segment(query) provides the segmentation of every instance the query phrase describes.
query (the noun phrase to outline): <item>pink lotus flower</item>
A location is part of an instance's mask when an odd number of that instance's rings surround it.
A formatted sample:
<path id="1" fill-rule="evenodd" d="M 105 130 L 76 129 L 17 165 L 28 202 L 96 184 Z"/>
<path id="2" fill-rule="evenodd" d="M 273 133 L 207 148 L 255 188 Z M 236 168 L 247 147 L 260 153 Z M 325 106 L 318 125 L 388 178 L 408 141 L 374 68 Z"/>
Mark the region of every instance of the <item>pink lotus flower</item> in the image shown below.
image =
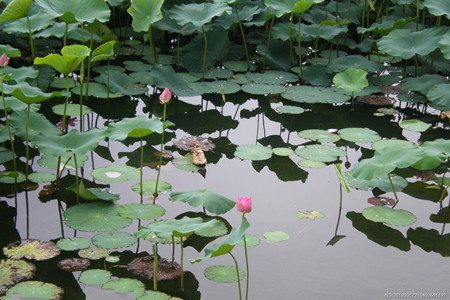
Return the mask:
<path id="1" fill-rule="evenodd" d="M 6 55 L 8 54 L 2 54 L 0 57 L 0 67 L 4 67 L 8 65 L 9 63 L 10 58 Z"/>
<path id="2" fill-rule="evenodd" d="M 159 97 L 160 101 L 161 104 L 165 104 L 169 102 L 171 100 L 172 96 L 171 91 L 167 88 L 165 88 L 162 93 L 161 93 Z"/>
<path id="3" fill-rule="evenodd" d="M 252 209 L 252 198 L 250 197 L 238 197 L 236 202 L 236 206 L 238 211 L 244 213 L 250 213 Z"/>

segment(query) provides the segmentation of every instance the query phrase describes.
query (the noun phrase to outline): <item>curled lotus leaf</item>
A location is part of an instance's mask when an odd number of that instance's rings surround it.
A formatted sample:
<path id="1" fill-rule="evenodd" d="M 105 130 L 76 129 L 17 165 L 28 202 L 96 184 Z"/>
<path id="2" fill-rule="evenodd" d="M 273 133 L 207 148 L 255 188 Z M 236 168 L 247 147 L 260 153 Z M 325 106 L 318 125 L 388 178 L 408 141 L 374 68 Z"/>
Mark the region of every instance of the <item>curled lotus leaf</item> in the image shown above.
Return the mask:
<path id="1" fill-rule="evenodd" d="M 19 282 L 32 278 L 36 269 L 36 267 L 31 263 L 22 260 L 10 259 L 5 260 L 0 260 L 0 294 L 3 287 L 7 288 Z"/>
<path id="2" fill-rule="evenodd" d="M 55 285 L 50 283 L 46 283 L 39 281 L 26 281 L 17 284 L 8 290 L 6 295 L 6 299 L 16 299 L 15 296 L 16 295 L 26 299 L 39 299 L 58 300 L 62 299 L 63 293 L 64 293 L 63 289 Z"/>
<path id="3" fill-rule="evenodd" d="M 15 259 L 19 259 L 24 258 L 31 259 L 39 261 L 43 260 L 47 260 L 57 256 L 60 254 L 60 249 L 52 242 L 45 242 L 38 240 L 23 240 L 22 244 L 16 245 L 11 245 L 3 248 L 3 252 L 8 258 Z"/>

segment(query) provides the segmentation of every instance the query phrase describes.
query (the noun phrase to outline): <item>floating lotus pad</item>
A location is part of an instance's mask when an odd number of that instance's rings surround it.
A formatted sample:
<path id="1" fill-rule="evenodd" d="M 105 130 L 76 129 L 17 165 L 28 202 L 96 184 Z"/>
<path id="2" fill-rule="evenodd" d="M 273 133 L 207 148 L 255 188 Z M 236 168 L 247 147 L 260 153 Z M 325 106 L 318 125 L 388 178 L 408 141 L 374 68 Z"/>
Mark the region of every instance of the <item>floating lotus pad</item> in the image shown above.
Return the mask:
<path id="1" fill-rule="evenodd" d="M 172 297 L 164 293 L 156 291 L 154 291 L 148 290 L 150 291 L 146 291 L 144 295 L 137 298 L 135 299 L 138 300 L 165 300 L 178 299 L 173 297 Z"/>
<path id="2" fill-rule="evenodd" d="M 430 106 L 439 110 L 444 110 L 442 111 L 449 110 L 450 108 L 450 97 L 448 91 L 450 87 L 450 84 L 439 84 L 437 85 L 436 85 L 430 89 L 426 96 L 430 102 Z"/>
<path id="3" fill-rule="evenodd" d="M 243 91 L 250 94 L 259 95 L 282 94 L 281 93 L 285 92 L 285 87 L 283 86 L 275 85 L 271 84 L 267 84 L 249 83 L 251 84 L 246 84 L 241 86 L 242 91 Z"/>
<path id="4" fill-rule="evenodd" d="M 289 156 L 294 154 L 294 152 L 291 148 L 283 147 L 277 147 L 279 148 L 274 148 L 272 149 L 274 154 L 280 156 Z"/>
<path id="5" fill-rule="evenodd" d="M 161 217 L 165 214 L 166 210 L 161 206 L 153 204 L 147 204 L 132 203 L 123 205 L 118 208 L 118 213 L 122 216 L 127 218 L 134 219 L 148 220 L 157 219 Z"/>
<path id="6" fill-rule="evenodd" d="M 156 184 L 156 180 L 144 180 L 142 183 L 142 190 L 144 194 L 149 194 L 153 195 L 155 192 Z M 159 181 L 158 186 L 157 193 L 172 191 L 172 186 L 168 183 L 163 181 Z M 140 193 L 140 188 L 141 184 L 139 183 L 132 186 L 132 190 L 137 193 Z"/>
<path id="7" fill-rule="evenodd" d="M 345 128 L 338 131 L 338 133 L 342 139 L 352 142 L 357 143 L 371 143 L 376 141 L 381 140 L 381 138 L 378 134 L 378 133 L 370 129 L 366 128 L 358 128 L 354 127 L 356 128 Z"/>
<path id="8" fill-rule="evenodd" d="M 57 300 L 61 300 L 64 292 L 63 289 L 56 286 L 56 285 L 39 281 L 26 281 L 17 284 L 9 289 L 6 295 L 6 299 L 16 299 L 15 294 L 22 298 L 40 299 Z"/>
<path id="9" fill-rule="evenodd" d="M 326 163 L 327 162 L 331 162 L 335 161 L 340 157 L 347 155 L 345 151 L 339 148 L 333 146 L 323 145 L 308 145 L 306 146 L 300 146 L 295 150 L 295 154 L 307 160 L 322 162 Z"/>
<path id="10" fill-rule="evenodd" d="M 112 165 L 102 168 L 94 169 L 91 174 L 93 178 L 99 181 L 106 183 L 116 183 L 125 182 L 130 180 L 139 178 L 139 169 L 133 167 L 127 166 L 123 166 Z"/>
<path id="11" fill-rule="evenodd" d="M 240 86 L 238 84 L 228 81 L 213 81 L 211 82 L 192 82 L 188 84 L 191 89 L 195 91 L 198 95 L 209 94 L 207 93 L 216 94 L 223 94 L 221 93 L 228 94 L 236 93 L 240 90 Z"/>
<path id="12" fill-rule="evenodd" d="M 141 281 L 134 279 L 124 278 L 120 278 L 118 279 L 114 279 L 110 281 L 105 283 L 102 285 L 102 289 L 113 290 L 117 293 L 122 294 L 126 294 L 130 292 L 140 292 L 140 291 L 144 292 L 145 288 L 145 286 Z"/>
<path id="13" fill-rule="evenodd" d="M 243 237 L 245 238 L 247 247 L 252 247 L 259 246 L 260 244 L 260 238 L 254 235 L 248 234 L 247 234 Z M 237 244 L 237 245 L 244 246 L 244 242 L 242 239 L 242 241 Z"/>
<path id="14" fill-rule="evenodd" d="M 210 280 L 219 283 L 231 283 L 238 282 L 237 271 L 235 266 L 225 265 L 215 265 L 209 267 L 205 269 L 204 274 L 205 277 Z M 245 277 L 245 272 L 241 270 L 239 270 L 239 280 L 243 280 Z"/>
<path id="15" fill-rule="evenodd" d="M 113 140 L 123 140 L 128 137 L 137 138 L 142 138 L 155 132 L 158 133 L 162 133 L 163 129 L 163 124 L 160 119 L 155 117 L 149 118 L 145 116 L 139 116 L 132 118 L 125 118 L 118 122 L 109 124 L 107 132 L 109 138 Z"/>
<path id="16" fill-rule="evenodd" d="M 349 100 L 351 96 L 339 93 L 329 88 L 320 87 L 300 86 L 287 87 L 286 91 L 282 95 L 283 98 L 296 102 L 303 103 L 328 103 L 332 104 L 343 103 Z"/>
<path id="17" fill-rule="evenodd" d="M 116 263 L 120 261 L 120 257 L 116 256 L 111 256 L 111 255 L 107 257 L 106 256 L 105 261 L 106 261 L 110 263 Z"/>
<path id="18" fill-rule="evenodd" d="M 272 155 L 273 151 L 269 148 L 261 145 L 239 145 L 236 149 L 234 156 L 246 160 L 258 161 L 265 160 L 269 159 Z"/>
<path id="19" fill-rule="evenodd" d="M 198 190 L 183 192 L 179 192 L 171 193 L 169 199 L 174 202 L 177 201 L 188 203 L 191 207 L 197 207 L 202 206 L 209 212 L 216 214 L 223 214 L 234 208 L 235 202 L 228 198 L 205 189 L 200 189 L 202 190 Z"/>
<path id="20" fill-rule="evenodd" d="M 67 104 L 66 112 L 66 116 L 80 116 L 80 105 L 78 104 L 74 104 L 68 103 L 70 104 Z M 52 107 L 52 111 L 56 114 L 62 116 L 64 115 L 64 109 L 65 105 L 63 104 L 59 104 Z M 88 107 L 84 105 L 82 105 L 82 114 L 84 115 L 88 114 L 93 111 Z"/>
<path id="21" fill-rule="evenodd" d="M 197 172 L 202 168 L 193 164 L 192 159 L 192 155 L 193 154 L 189 153 L 182 157 L 176 158 L 172 161 L 172 163 L 177 169 L 188 172 Z"/>
<path id="22" fill-rule="evenodd" d="M 29 279 L 33 277 L 36 267 L 31 263 L 22 260 L 10 259 L 5 260 L 0 260 L 0 292 L 4 288 L 11 286 L 21 281 Z"/>
<path id="23" fill-rule="evenodd" d="M 114 232 L 109 232 L 101 233 L 97 235 L 92 238 L 92 243 L 97 246 L 102 248 L 109 249 L 128 247 L 136 243 L 137 239 L 133 235 L 123 232 L 116 231 Z"/>
<path id="24" fill-rule="evenodd" d="M 226 61 L 222 64 L 228 69 L 235 72 L 247 72 L 248 68 L 248 66 L 247 62 L 243 61 Z M 251 64 L 249 68 L 254 69 L 254 65 Z"/>
<path id="25" fill-rule="evenodd" d="M 230 70 L 223 68 L 212 68 L 214 69 L 210 69 L 206 70 L 205 75 L 205 79 L 226 79 L 230 78 L 233 74 L 234 73 Z"/>
<path id="26" fill-rule="evenodd" d="M 334 143 L 340 140 L 340 136 L 339 135 L 325 130 L 315 129 L 307 129 L 309 130 L 305 130 L 298 132 L 298 136 L 302 138 L 321 143 Z"/>
<path id="27" fill-rule="evenodd" d="M 271 70 L 268 70 L 263 73 L 258 73 L 252 72 L 246 73 L 246 78 L 249 80 L 258 84 L 279 85 L 285 84 L 291 82 L 297 82 L 298 80 L 298 76 L 294 74 L 288 72 Z"/>
<path id="28" fill-rule="evenodd" d="M 73 238 L 67 238 L 58 240 L 57 244 L 56 244 L 58 248 L 62 249 L 60 250 L 71 251 L 78 250 L 88 248 L 91 246 L 91 240 L 86 238 L 80 237 L 75 237 Z"/>
<path id="29" fill-rule="evenodd" d="M 380 151 L 384 148 L 388 147 L 401 146 L 411 147 L 415 147 L 415 145 L 411 142 L 406 140 L 390 139 L 383 139 L 378 141 L 377 141 L 372 144 L 372 149 L 379 152 Z"/>
<path id="30" fill-rule="evenodd" d="M 30 173 L 28 179 L 31 181 L 37 183 L 42 183 L 51 182 L 56 180 L 56 174 L 52 173 L 44 172 L 37 172 L 35 173 Z"/>
<path id="31" fill-rule="evenodd" d="M 26 179 L 24 174 L 20 172 L 8 171 L 2 171 L 4 172 L 0 172 L 0 183 L 9 184 L 14 184 L 15 182 L 20 183 L 25 181 L 25 179 Z"/>
<path id="32" fill-rule="evenodd" d="M 98 285 L 103 284 L 109 281 L 112 275 L 111 272 L 105 270 L 99 269 L 91 269 L 89 270 L 84 271 L 80 274 L 79 281 L 82 283 L 88 285 Z"/>
<path id="33" fill-rule="evenodd" d="M 414 119 L 411 119 L 407 120 L 403 120 L 399 122 L 399 125 L 401 128 L 416 132 L 424 132 L 430 128 L 431 128 L 432 125 L 428 123 L 426 123 L 420 120 Z"/>
<path id="34" fill-rule="evenodd" d="M 296 216 L 301 219 L 307 219 L 314 220 L 318 218 L 324 218 L 325 216 L 322 212 L 316 211 L 300 211 L 298 212 L 297 212 Z"/>
<path id="35" fill-rule="evenodd" d="M 91 246 L 91 247 L 78 251 L 78 255 L 83 258 L 86 258 L 92 260 L 97 260 L 103 258 L 105 258 L 109 256 L 109 251 L 108 249 L 100 248 L 95 246 Z"/>
<path id="36" fill-rule="evenodd" d="M 322 162 L 309 160 L 303 159 L 305 160 L 301 160 L 297 163 L 299 167 L 306 168 L 320 169 L 326 166 L 326 164 Z"/>
<path id="37" fill-rule="evenodd" d="M 283 105 L 276 108 L 275 107 L 275 112 L 279 113 L 280 114 L 290 114 L 294 115 L 303 113 L 305 110 L 302 108 L 297 106 Z"/>
<path id="38" fill-rule="evenodd" d="M 88 96 L 105 99 L 108 98 L 110 99 L 115 98 L 123 97 L 124 95 L 120 93 L 115 93 L 108 91 L 108 89 L 106 85 L 99 83 L 95 82 L 91 82 L 89 85 L 89 91 Z M 88 85 L 84 84 L 81 89 L 81 85 L 78 85 L 71 90 L 72 94 L 80 95 L 82 89 L 83 95 L 86 95 L 87 90 L 87 86 Z"/>
<path id="39" fill-rule="evenodd" d="M 267 232 L 263 234 L 264 238 L 272 242 L 280 242 L 288 240 L 290 238 L 288 234 L 286 232 L 280 231 L 270 231 L 272 232 Z"/>
<path id="40" fill-rule="evenodd" d="M 21 244 L 17 246 L 12 246 L 4 247 L 3 252 L 8 258 L 15 259 L 19 259 L 24 258 L 31 259 L 39 261 L 46 260 L 50 259 L 59 255 L 60 251 L 58 247 L 52 242 L 45 242 L 38 240 L 23 240 Z"/>
<path id="41" fill-rule="evenodd" d="M 362 215 L 367 219 L 376 222 L 382 222 L 391 225 L 401 226 L 405 226 L 410 225 L 416 222 L 416 216 L 410 212 L 405 210 L 399 209 L 395 209 L 387 207 L 381 206 L 373 206 L 365 208 L 362 212 Z"/>
<path id="42" fill-rule="evenodd" d="M 118 205 L 102 202 L 96 202 L 92 203 L 84 204 L 74 206 L 67 209 L 64 214 L 66 224 L 71 228 L 82 231 L 111 231 L 129 226 L 133 222 L 130 219 L 120 216 L 118 212 Z"/>

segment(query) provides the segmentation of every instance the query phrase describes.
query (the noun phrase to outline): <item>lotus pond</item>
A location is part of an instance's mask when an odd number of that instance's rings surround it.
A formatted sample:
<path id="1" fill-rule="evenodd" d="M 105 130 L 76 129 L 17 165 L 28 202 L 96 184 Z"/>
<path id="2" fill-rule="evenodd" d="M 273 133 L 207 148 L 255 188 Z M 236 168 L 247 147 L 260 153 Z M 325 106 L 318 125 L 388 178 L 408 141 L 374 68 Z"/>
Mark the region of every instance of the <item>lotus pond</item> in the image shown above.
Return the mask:
<path id="1" fill-rule="evenodd" d="M 442 0 L 221 0 L 210 1 L 134 0 L 0 0 L 0 234 L 0 299 L 380 299 L 388 297 L 446 298 L 450 236 L 446 225 L 450 220 L 449 188 L 450 46 L 450 2 Z"/>

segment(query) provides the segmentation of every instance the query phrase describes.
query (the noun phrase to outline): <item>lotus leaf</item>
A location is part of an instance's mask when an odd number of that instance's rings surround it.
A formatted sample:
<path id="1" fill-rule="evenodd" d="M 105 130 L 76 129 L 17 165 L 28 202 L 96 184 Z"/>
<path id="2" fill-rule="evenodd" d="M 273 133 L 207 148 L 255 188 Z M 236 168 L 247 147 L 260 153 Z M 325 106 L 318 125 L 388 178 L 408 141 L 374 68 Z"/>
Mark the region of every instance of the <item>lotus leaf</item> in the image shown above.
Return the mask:
<path id="1" fill-rule="evenodd" d="M 449 87 L 450 89 L 450 84 L 438 84 L 431 88 L 428 92 L 426 96 L 430 102 L 430 106 L 431 106 L 439 110 L 444 110 L 442 111 L 449 110 L 450 108 L 450 94 L 448 93 Z"/>
<path id="2" fill-rule="evenodd" d="M 189 88 L 193 90 L 197 95 L 201 95 L 209 93 L 214 94 L 230 94 L 238 92 L 240 90 L 240 86 L 238 84 L 228 81 L 213 81 L 211 82 L 192 82 L 188 84 Z"/>
<path id="3" fill-rule="evenodd" d="M 217 223 L 222 222 L 214 218 L 208 221 L 207 221 L 199 217 L 195 218 L 184 217 L 181 219 L 172 219 L 148 224 L 147 226 L 141 228 L 138 232 L 137 237 L 143 238 L 145 239 L 154 235 L 160 238 L 164 239 L 172 236 L 177 237 L 187 237 L 195 233 L 200 230 L 207 230 L 210 228 L 215 227 Z"/>
<path id="4" fill-rule="evenodd" d="M 278 85 L 285 84 L 290 82 L 294 82 L 298 81 L 298 77 L 294 74 L 288 72 L 269 70 L 267 72 L 261 73 L 252 72 L 246 73 L 246 78 L 251 81 L 257 83 L 255 84 L 270 85 Z M 273 88 L 277 89 L 277 87 Z"/>
<path id="5" fill-rule="evenodd" d="M 162 19 L 163 17 L 161 10 L 161 8 L 164 2 L 163 0 L 131 0 L 131 5 L 127 11 L 133 17 L 132 26 L 134 31 L 139 32 L 143 31 L 147 32 L 152 24 Z"/>
<path id="6" fill-rule="evenodd" d="M 294 152 L 291 148 L 283 147 L 276 147 L 278 148 L 273 148 L 273 152 L 275 155 L 282 156 L 289 156 L 294 154 Z"/>
<path id="7" fill-rule="evenodd" d="M 118 212 L 118 206 L 113 204 L 102 202 L 93 202 L 95 203 L 81 204 L 68 208 L 65 212 L 65 221 L 68 226 L 74 229 L 82 231 L 111 231 L 129 226 L 132 222 L 130 219 L 120 216 Z"/>
<path id="8" fill-rule="evenodd" d="M 340 140 L 340 136 L 339 135 L 325 130 L 315 129 L 308 129 L 310 130 L 305 130 L 298 132 L 298 136 L 302 138 L 314 141 L 321 143 L 334 143 Z"/>
<path id="9" fill-rule="evenodd" d="M 439 42 L 438 44 L 441 51 L 445 59 L 450 59 L 450 31 L 447 31 L 447 33 L 443 35 L 443 36 Z"/>
<path id="10" fill-rule="evenodd" d="M 111 272 L 105 270 L 97 269 L 90 269 L 92 270 L 88 270 L 84 271 L 80 274 L 79 281 L 84 284 L 89 285 L 98 285 L 103 284 L 109 281 L 112 275 Z"/>
<path id="11" fill-rule="evenodd" d="M 308 211 L 302 212 L 304 211 L 301 211 L 297 212 L 297 217 L 301 219 L 309 219 L 314 220 L 318 218 L 324 218 L 325 216 L 324 214 L 318 211 Z"/>
<path id="12" fill-rule="evenodd" d="M 230 7 L 224 3 L 219 2 L 213 3 L 204 2 L 199 4 L 195 3 L 185 4 L 179 5 L 175 5 L 169 12 L 170 17 L 174 19 L 181 27 L 189 23 L 193 24 L 196 28 L 200 28 L 211 21 L 215 17 L 220 16 L 225 13 L 231 11 Z"/>
<path id="13" fill-rule="evenodd" d="M 115 123 L 111 123 L 108 125 L 107 134 L 110 139 L 115 140 L 123 140 L 128 137 L 137 138 L 142 138 L 155 132 L 158 133 L 162 133 L 163 129 L 163 124 L 158 118 L 154 117 L 150 118 L 143 116 L 139 116 L 132 118 L 125 118 L 120 121 Z"/>
<path id="14" fill-rule="evenodd" d="M 300 86 L 287 87 L 286 91 L 282 95 L 283 98 L 296 102 L 305 103 L 341 103 L 345 102 L 350 99 L 350 96 L 345 95 L 332 90 L 332 89 L 320 87 Z"/>
<path id="15" fill-rule="evenodd" d="M 15 284 L 21 281 L 26 280 L 32 278 L 35 272 L 36 268 L 33 264 L 22 260 L 10 259 L 5 260 L 0 260 L 0 287 L 6 288 Z"/>
<path id="16" fill-rule="evenodd" d="M 139 178 L 139 169 L 133 167 L 127 166 L 123 166 L 112 165 L 102 168 L 94 169 L 91 174 L 93 178 L 102 182 L 107 183 L 116 183 L 125 182 L 130 180 Z"/>
<path id="17" fill-rule="evenodd" d="M 39 261 L 43 260 L 47 260 L 59 255 L 60 251 L 53 242 L 45 242 L 37 240 L 23 240 L 21 244 L 17 246 L 10 246 L 3 248 L 3 252 L 8 258 L 17 259 L 25 258 Z"/>
<path id="18" fill-rule="evenodd" d="M 55 18 L 59 18 L 67 23 L 84 23 L 82 22 L 93 23 L 96 19 L 100 22 L 107 22 L 110 17 L 110 11 L 106 2 L 102 0 L 80 0 L 74 3 L 75 2 L 64 0 L 36 0 L 35 3 L 44 9 L 47 14 Z"/>
<path id="19" fill-rule="evenodd" d="M 378 152 L 382 151 L 383 148 L 389 147 L 404 146 L 408 148 L 415 148 L 416 146 L 411 142 L 406 140 L 392 139 L 383 139 L 377 141 L 372 144 L 372 148 L 376 151 Z"/>
<path id="20" fill-rule="evenodd" d="M 25 180 L 26 179 L 24 174 L 20 172 L 8 171 L 2 171 L 4 172 L 0 172 L 0 183 L 12 184 L 17 183 L 24 182 Z"/>
<path id="21" fill-rule="evenodd" d="M 122 72 L 112 70 L 110 71 L 102 72 L 100 76 L 96 78 L 97 81 L 102 83 L 106 85 L 112 93 L 120 93 L 124 95 L 128 95 L 130 96 L 144 94 L 148 92 L 148 88 L 140 84 L 137 84 L 135 79 L 126 74 Z"/>
<path id="22" fill-rule="evenodd" d="M 304 168 L 309 168 L 318 169 L 322 168 L 326 166 L 325 163 L 318 161 L 307 160 L 303 159 L 305 160 L 301 160 L 298 162 L 298 166 Z"/>
<path id="23" fill-rule="evenodd" d="M 62 132 L 58 128 L 48 121 L 46 117 L 39 113 L 34 111 L 30 111 L 28 118 L 28 138 L 33 141 L 38 135 L 53 136 L 58 136 Z M 23 121 L 27 119 L 27 110 L 19 110 L 14 112 L 11 116 L 10 120 L 10 124 L 14 129 L 16 135 L 24 139 L 27 137 L 27 129 L 26 122 Z"/>
<path id="24" fill-rule="evenodd" d="M 98 234 L 92 238 L 92 243 L 98 247 L 109 249 L 128 247 L 136 243 L 137 239 L 132 235 L 124 232 L 117 231 L 113 232 L 107 232 Z"/>
<path id="25" fill-rule="evenodd" d="M 302 108 L 297 106 L 283 105 L 276 108 L 275 111 L 280 114 L 290 114 L 294 115 L 303 113 L 305 110 Z"/>
<path id="26" fill-rule="evenodd" d="M 72 251 L 84 249 L 88 248 L 91 246 L 91 242 L 89 239 L 81 237 L 75 237 L 73 238 L 66 238 L 58 240 L 57 244 L 56 244 L 58 248 L 59 248 L 66 251 Z"/>
<path id="27" fill-rule="evenodd" d="M 426 123 L 420 120 L 414 119 L 410 119 L 408 120 L 403 120 L 399 122 L 399 126 L 404 129 L 417 132 L 423 132 L 429 129 L 432 125 L 428 123 Z"/>
<path id="28" fill-rule="evenodd" d="M 84 95 L 86 95 L 91 96 L 97 98 L 118 98 L 124 96 L 123 94 L 119 93 L 114 93 L 108 90 L 108 88 L 104 85 L 100 83 L 95 82 L 91 82 L 89 85 L 89 91 L 87 91 L 87 85 L 82 86 L 78 84 L 70 91 L 75 94 L 79 95 L 82 91 Z"/>
<path id="29" fill-rule="evenodd" d="M 254 247 L 259 246 L 261 241 L 260 238 L 254 235 L 248 234 L 246 234 L 241 242 L 240 242 L 236 245 L 243 246 L 244 246 L 244 240 L 245 238 L 246 246 L 249 247 Z"/>
<path id="30" fill-rule="evenodd" d="M 415 223 L 416 219 L 415 215 L 405 210 L 399 209 L 395 209 L 387 207 L 381 206 L 371 206 L 364 209 L 362 213 L 365 218 L 372 221 L 377 222 L 382 222 L 391 225 L 402 226 L 406 226 Z"/>
<path id="31" fill-rule="evenodd" d="M 237 271 L 235 266 L 223 265 L 216 265 L 206 268 L 204 272 L 204 276 L 208 279 L 215 282 L 222 283 L 229 283 L 238 282 Z M 245 273 L 243 270 L 239 270 L 239 280 L 243 280 L 245 277 Z"/>
<path id="32" fill-rule="evenodd" d="M 333 77 L 333 82 L 337 87 L 342 89 L 348 92 L 354 93 L 358 93 L 362 91 L 366 87 L 369 85 L 368 81 L 366 78 L 367 72 L 361 69 L 357 69 L 349 68 L 344 71 L 337 74 Z"/>
<path id="33" fill-rule="evenodd" d="M 428 10 L 432 15 L 439 16 L 446 15 L 447 19 L 450 19 L 450 4 L 448 1 L 434 0 L 425 0 L 423 4 Z"/>
<path id="34" fill-rule="evenodd" d="M 434 141 L 427 141 L 422 144 L 420 148 L 423 152 L 422 156 L 416 163 L 412 165 L 415 169 L 424 170 L 432 170 L 436 168 L 447 161 L 450 156 L 450 140 L 439 139 Z"/>
<path id="35" fill-rule="evenodd" d="M 288 234 L 286 232 L 280 231 L 271 231 L 263 234 L 264 238 L 269 241 L 272 242 L 280 242 L 288 240 L 290 238 Z"/>
<path id="36" fill-rule="evenodd" d="M 145 285 L 140 281 L 135 279 L 124 278 L 120 278 L 118 279 L 114 279 L 107 282 L 102 285 L 102 289 L 110 290 L 114 290 L 117 293 L 122 294 L 126 294 L 130 292 L 138 293 L 139 294 L 143 293 L 145 289 Z"/>
<path id="37" fill-rule="evenodd" d="M 372 61 L 365 57 L 360 55 L 346 55 L 335 58 L 328 64 L 327 69 L 327 73 L 334 73 L 341 72 L 349 68 L 366 70 L 367 72 L 374 73 L 381 73 L 384 69 L 383 65 L 376 62 Z"/>
<path id="38" fill-rule="evenodd" d="M 101 248 L 95 246 L 91 246 L 91 247 L 84 249 L 82 249 L 78 251 L 78 255 L 83 258 L 86 258 L 92 260 L 97 260 L 103 258 L 105 258 L 109 256 L 109 252 L 107 249 Z"/>
<path id="39" fill-rule="evenodd" d="M 152 196 L 155 192 L 156 184 L 156 180 L 144 180 L 142 183 L 142 192 L 145 194 L 152 194 Z M 158 188 L 156 192 L 158 193 L 171 191 L 173 186 L 168 183 L 163 181 L 159 181 L 158 184 Z M 141 184 L 139 183 L 132 186 L 132 190 L 137 193 L 141 193 Z"/>
<path id="40" fill-rule="evenodd" d="M 49 54 L 44 57 L 37 57 L 34 62 L 34 64 L 44 64 L 49 65 L 56 70 L 62 74 L 67 75 L 77 69 L 80 64 L 85 58 L 89 56 L 91 51 L 88 47 L 81 45 L 69 45 L 71 46 L 66 46 L 61 49 L 61 54 Z"/>
<path id="41" fill-rule="evenodd" d="M 3 90 L 5 94 L 8 94 L 20 100 L 28 105 L 42 102 L 51 98 L 58 97 L 63 97 L 69 95 L 65 92 L 59 92 L 45 93 L 40 89 L 36 87 L 31 86 L 25 82 L 21 82 L 21 83 L 14 85 L 3 84 Z"/>
<path id="42" fill-rule="evenodd" d="M 175 300 L 176 298 L 170 296 L 164 293 L 156 291 L 153 291 L 149 290 L 151 291 L 146 291 L 144 295 L 137 298 L 135 299 L 138 300 L 169 300 L 173 299 Z M 159 272 L 159 269 L 158 270 Z"/>
<path id="43" fill-rule="evenodd" d="M 438 84 L 448 83 L 448 80 L 443 76 L 435 74 L 426 74 L 422 76 L 412 77 L 408 77 L 402 80 L 401 85 L 402 90 L 414 91 L 418 91 L 424 95 L 426 95 L 431 88 Z"/>
<path id="44" fill-rule="evenodd" d="M 29 11 L 31 5 L 33 1 L 31 0 L 13 0 L 4 8 L 0 16 L 0 22 L 5 22 L 19 19 L 28 16 Z"/>
<path id="45" fill-rule="evenodd" d="M 369 143 L 381 140 L 381 138 L 378 134 L 378 133 L 370 129 L 366 128 L 360 128 L 354 127 L 356 128 L 345 128 L 338 131 L 338 133 L 342 139 L 352 142 L 359 143 Z"/>
<path id="46" fill-rule="evenodd" d="M 255 161 L 265 160 L 269 159 L 272 155 L 273 151 L 269 148 L 261 145 L 239 145 L 236 149 L 234 155 L 239 158 L 246 160 L 250 160 Z"/>
<path id="47" fill-rule="evenodd" d="M 345 151 L 339 148 L 333 146 L 323 145 L 308 145 L 306 146 L 300 146 L 295 150 L 295 154 L 305 159 L 315 161 L 327 163 L 325 162 L 332 162 L 336 160 L 340 157 L 345 156 Z"/>
<path id="48" fill-rule="evenodd" d="M 148 220 L 157 219 L 161 217 L 165 214 L 166 210 L 161 206 L 154 204 L 147 204 L 132 203 L 123 205 L 118 208 L 118 213 L 122 216 L 127 218 L 134 219 Z"/>
<path id="49" fill-rule="evenodd" d="M 345 26 L 331 26 L 320 24 L 313 24 L 309 25 L 303 25 L 301 29 L 303 34 L 306 36 L 309 36 L 313 38 L 317 38 L 319 37 L 329 41 L 333 39 L 340 34 L 343 33 L 347 32 L 347 27 Z"/>
<path id="50" fill-rule="evenodd" d="M 252 84 L 248 84 L 242 85 L 241 89 L 245 92 L 250 94 L 261 95 L 280 94 L 284 92 L 285 91 L 285 87 L 271 84 L 260 84 L 250 83 Z"/>
<path id="51" fill-rule="evenodd" d="M 11 300 L 16 299 L 15 294 L 22 298 L 29 299 L 37 299 L 58 300 L 62 299 L 63 293 L 64 293 L 63 289 L 58 287 L 55 285 L 50 283 L 46 283 L 39 281 L 26 281 L 17 284 L 8 290 L 6 295 L 6 299 Z"/>

